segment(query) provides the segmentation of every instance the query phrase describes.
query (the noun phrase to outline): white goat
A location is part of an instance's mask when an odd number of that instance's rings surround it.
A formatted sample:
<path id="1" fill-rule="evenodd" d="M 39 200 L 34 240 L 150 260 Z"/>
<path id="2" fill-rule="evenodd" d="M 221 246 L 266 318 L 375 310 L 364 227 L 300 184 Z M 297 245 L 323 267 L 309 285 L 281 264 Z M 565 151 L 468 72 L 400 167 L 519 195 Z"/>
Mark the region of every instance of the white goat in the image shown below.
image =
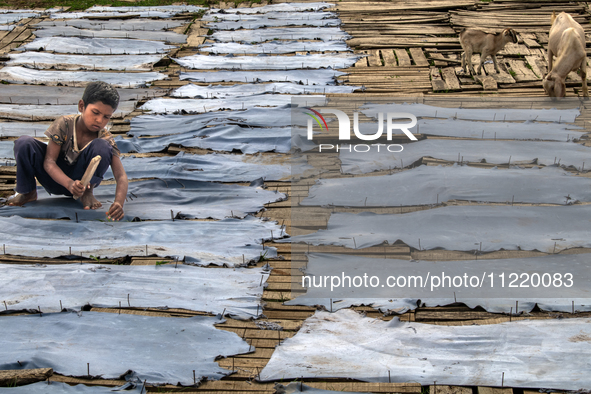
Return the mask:
<path id="1" fill-rule="evenodd" d="M 548 57 L 548 73 L 543 81 L 543 86 L 546 93 L 553 98 L 560 98 L 565 97 L 566 93 L 565 79 L 571 71 L 579 70 L 582 81 L 583 93 L 584 97 L 589 97 L 586 78 L 586 53 L 585 34 L 583 28 L 570 15 L 563 12 L 558 15 L 554 12 L 552 16 L 552 26 L 549 34 Z"/>
<path id="2" fill-rule="evenodd" d="M 485 59 L 490 55 L 492 58 L 496 72 L 499 73 L 499 68 L 497 63 L 496 54 L 503 49 L 506 43 L 510 42 L 517 43 L 516 32 L 512 29 L 504 29 L 501 33 L 489 34 L 479 30 L 473 29 L 464 29 L 459 36 L 460 43 L 464 51 L 461 57 L 463 70 L 467 73 L 466 66 L 467 62 L 471 73 L 475 74 L 472 62 L 472 53 L 481 53 L 477 74 L 480 74 Z"/>

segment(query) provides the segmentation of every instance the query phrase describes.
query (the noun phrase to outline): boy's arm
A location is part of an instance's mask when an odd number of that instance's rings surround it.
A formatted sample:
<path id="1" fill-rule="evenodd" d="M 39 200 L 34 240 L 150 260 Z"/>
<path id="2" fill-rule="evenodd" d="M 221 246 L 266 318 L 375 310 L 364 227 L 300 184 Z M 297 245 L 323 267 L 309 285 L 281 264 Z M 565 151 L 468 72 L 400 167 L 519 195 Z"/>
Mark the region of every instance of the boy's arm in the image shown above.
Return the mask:
<path id="1" fill-rule="evenodd" d="M 116 191 L 115 200 L 109 209 L 106 214 L 109 219 L 116 220 L 122 219 L 124 215 L 123 206 L 126 199 L 128 188 L 128 179 L 120 159 L 117 155 L 113 155 L 111 163 L 112 172 L 116 181 Z"/>
<path id="2" fill-rule="evenodd" d="M 56 163 L 56 161 L 59 156 L 61 147 L 53 141 L 49 140 L 43 165 L 44 169 L 51 177 L 55 181 L 66 188 L 72 195 L 80 197 L 84 193 L 85 189 L 82 183 L 78 180 L 74 181 L 61 170 Z"/>

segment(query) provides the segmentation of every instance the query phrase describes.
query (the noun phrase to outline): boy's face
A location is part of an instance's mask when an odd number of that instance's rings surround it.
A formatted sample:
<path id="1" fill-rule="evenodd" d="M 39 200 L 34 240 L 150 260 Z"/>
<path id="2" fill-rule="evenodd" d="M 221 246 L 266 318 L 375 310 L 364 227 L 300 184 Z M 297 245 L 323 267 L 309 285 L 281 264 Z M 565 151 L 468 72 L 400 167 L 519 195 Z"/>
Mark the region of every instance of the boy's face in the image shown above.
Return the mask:
<path id="1" fill-rule="evenodd" d="M 100 101 L 84 106 L 84 102 L 80 99 L 78 108 L 81 113 L 81 120 L 89 131 L 93 132 L 97 132 L 106 126 L 115 111 L 111 106 Z"/>

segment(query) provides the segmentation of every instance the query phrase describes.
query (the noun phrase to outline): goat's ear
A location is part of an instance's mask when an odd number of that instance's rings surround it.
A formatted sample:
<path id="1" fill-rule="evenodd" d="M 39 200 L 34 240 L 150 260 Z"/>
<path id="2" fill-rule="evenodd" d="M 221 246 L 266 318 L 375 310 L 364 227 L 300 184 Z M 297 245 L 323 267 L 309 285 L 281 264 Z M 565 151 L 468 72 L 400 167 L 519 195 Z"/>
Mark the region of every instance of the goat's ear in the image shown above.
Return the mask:
<path id="1" fill-rule="evenodd" d="M 513 43 L 517 43 L 518 41 L 516 34 L 516 33 L 513 29 L 509 29 L 509 31 L 511 35 Z"/>
<path id="2" fill-rule="evenodd" d="M 546 80 L 549 81 L 553 81 L 553 76 L 552 78 L 551 74 L 549 74 L 546 76 Z"/>

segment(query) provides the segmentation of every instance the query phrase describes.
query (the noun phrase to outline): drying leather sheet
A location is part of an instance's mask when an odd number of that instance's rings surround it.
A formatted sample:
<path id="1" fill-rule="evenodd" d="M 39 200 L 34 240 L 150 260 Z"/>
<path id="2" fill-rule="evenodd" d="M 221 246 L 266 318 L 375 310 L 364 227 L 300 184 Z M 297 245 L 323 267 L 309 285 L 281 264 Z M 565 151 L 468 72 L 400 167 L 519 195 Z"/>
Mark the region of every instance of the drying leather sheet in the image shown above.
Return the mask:
<path id="1" fill-rule="evenodd" d="M 292 394 L 305 392 L 308 394 L 335 394 L 339 393 L 358 394 L 362 394 L 358 392 L 326 390 L 311 387 L 301 382 L 292 382 L 286 385 L 279 383 L 275 383 L 275 389 L 277 394 Z M 330 387 L 332 383 L 326 383 L 327 386 Z"/>
<path id="2" fill-rule="evenodd" d="M 559 125 L 555 123 L 542 123 L 530 121 L 522 122 L 483 122 L 447 119 L 422 119 L 417 121 L 417 127 L 409 131 L 420 133 L 425 135 L 493 140 L 540 140 L 567 141 L 574 138 L 580 138 L 584 129 L 577 126 L 567 124 Z M 371 124 L 362 123 L 360 126 L 360 131 L 365 134 L 374 134 L 377 130 L 377 123 Z"/>
<path id="3" fill-rule="evenodd" d="M 314 19 L 293 19 L 289 18 L 283 19 L 262 15 L 262 16 L 246 20 L 240 20 L 234 21 L 228 20 L 217 22 L 207 22 L 206 27 L 216 30 L 221 30 L 232 31 L 244 29 L 258 29 L 278 27 L 289 26 L 324 27 L 336 27 L 341 25 L 341 20 L 337 18 L 328 19 L 330 16 L 326 16 L 327 19 L 322 18 Z"/>
<path id="4" fill-rule="evenodd" d="M 325 41 L 331 41 L 346 40 L 352 37 L 338 27 L 308 27 L 302 28 L 298 27 L 296 28 L 284 28 L 262 29 L 248 30 L 226 31 L 216 31 L 211 36 L 212 39 L 219 42 L 240 42 L 244 43 L 261 42 L 272 40 L 314 40 L 319 39 Z"/>
<path id="5" fill-rule="evenodd" d="M 77 104 L 83 95 L 84 88 L 75 87 L 24 85 L 7 85 L 2 87 L 2 94 L 0 97 L 0 103 L 13 104 Z M 135 101 L 145 97 L 164 96 L 167 90 L 153 89 L 117 89 L 117 90 L 120 98 L 120 102 L 127 101 Z M 0 134 L 5 126 L 9 125 L 5 123 L 0 123 Z"/>
<path id="6" fill-rule="evenodd" d="M 327 27 L 335 27 L 341 25 L 341 20 L 337 18 L 336 13 L 324 12 L 269 12 L 261 14 L 235 14 L 229 13 L 225 14 L 215 13 L 205 14 L 202 20 L 207 22 L 207 26 L 215 30 L 227 30 L 256 29 L 277 27 L 294 26 Z"/>
<path id="7" fill-rule="evenodd" d="M 4 333 L 0 339 L 0 346 L 3 350 L 0 356 L 0 369 L 41 368 L 53 368 L 56 373 L 68 376 L 88 376 L 88 369 L 93 376 L 101 375 L 102 379 L 117 379 L 124 374 L 154 384 L 172 384 L 191 385 L 204 379 L 219 379 L 232 372 L 221 367 L 214 361 L 217 357 L 248 353 L 249 345 L 236 334 L 215 328 L 214 324 L 224 321 L 216 317 L 198 316 L 187 318 L 152 317 L 122 314 L 87 312 L 79 313 L 72 312 L 6 317 L 0 319 L 0 330 Z M 195 369 L 195 382 L 192 376 Z M 35 341 L 33 346 L 31 338 Z"/>
<path id="8" fill-rule="evenodd" d="M 258 7 L 259 6 L 249 7 L 241 7 L 225 9 L 221 15 L 228 14 L 254 14 L 274 12 L 293 12 L 314 11 L 318 11 L 335 5 L 333 3 L 321 2 L 299 3 L 296 2 L 292 3 L 270 4 Z M 207 14 L 207 15 L 219 13 L 219 9 L 212 8 Z"/>
<path id="9" fill-rule="evenodd" d="M 401 322 L 396 319 L 389 322 L 363 317 L 353 310 L 342 310 L 335 313 L 319 312 L 306 320 L 298 333 L 278 346 L 260 376 L 261 381 L 301 378 L 350 378 L 374 382 L 392 382 L 414 381 L 426 386 L 436 381 L 438 385 L 500 386 L 502 380 L 506 387 L 538 387 L 573 390 L 591 386 L 591 381 L 587 366 L 589 347 L 586 343 L 591 336 L 591 320 L 587 318 L 555 320 L 522 321 L 479 326 L 446 326 Z M 582 356 L 573 358 L 574 353 Z"/>
<path id="10" fill-rule="evenodd" d="M 336 77 L 346 75 L 346 73 L 334 70 L 324 69 L 316 70 L 296 70 L 274 71 L 266 71 L 263 73 L 256 71 L 225 71 L 203 72 L 181 72 L 179 79 L 197 82 L 250 82 L 254 83 L 265 82 L 292 82 L 297 84 L 309 86 L 312 85 L 335 85 Z"/>
<path id="11" fill-rule="evenodd" d="M 306 281 L 307 290 L 305 294 L 286 302 L 286 305 L 324 306 L 328 312 L 355 306 L 369 305 L 383 312 L 404 313 L 419 306 L 436 307 L 460 302 L 471 308 L 481 307 L 490 312 L 527 316 L 536 306 L 542 310 L 569 313 L 574 310 L 579 312 L 591 310 L 591 292 L 589 288 L 589 254 L 559 254 L 526 258 L 496 259 L 478 259 L 455 261 L 400 260 L 396 259 L 342 254 L 312 254 L 307 254 L 308 261 L 303 273 L 313 278 Z M 380 283 L 397 284 L 396 279 L 387 280 L 389 276 L 406 278 L 419 276 L 423 279 L 416 282 L 401 280 L 397 283 L 418 283 L 400 288 L 395 286 L 375 287 L 351 287 L 344 278 L 345 287 L 337 287 L 343 275 L 352 277 L 364 274 L 377 277 Z M 450 281 L 456 276 L 463 276 L 466 272 L 469 277 L 477 275 L 479 280 L 485 274 L 483 287 L 452 286 Z M 551 272 L 572 273 L 573 286 L 552 287 L 551 278 L 543 274 Z M 520 288 L 514 285 L 524 280 L 524 275 L 516 281 L 509 273 L 522 273 L 539 274 L 533 281 L 534 287 L 529 279 L 524 283 L 529 286 Z M 444 285 L 428 278 L 427 273 L 441 278 L 443 274 L 451 279 L 444 280 Z M 322 286 L 321 277 L 328 276 L 327 286 Z M 502 284 L 501 273 L 505 273 L 504 288 Z M 335 285 L 334 292 L 330 292 L 331 282 Z M 419 287 L 421 282 L 428 284 L 423 288 Z M 490 274 L 494 275 L 491 288 Z M 563 284 L 571 283 L 565 279 Z M 316 276 L 315 282 L 310 281 Z M 432 283 L 435 287 L 431 292 Z"/>
<path id="12" fill-rule="evenodd" d="M 591 247 L 591 240 L 587 236 L 591 214 L 591 205 L 581 205 L 550 207 L 542 206 L 502 206 L 450 206 L 402 214 L 377 214 L 366 212 L 358 214 L 344 213 L 332 213 L 328 223 L 328 229 L 292 238 L 291 242 L 304 242 L 314 245 L 340 245 L 350 248 L 360 249 L 381 244 L 385 241 L 391 244 L 399 240 L 416 249 L 427 250 L 438 248 L 449 250 L 471 251 L 480 250 L 487 252 L 501 250 L 536 250 L 547 253 L 552 253 L 567 249 L 581 247 Z"/>
<path id="13" fill-rule="evenodd" d="M 85 10 L 88 12 L 116 12 L 125 13 L 130 12 L 134 13 L 141 12 L 154 11 L 171 12 L 176 14 L 181 13 L 185 13 L 189 12 L 193 13 L 198 12 L 207 8 L 191 5 L 171 5 L 149 6 L 122 6 L 118 7 L 106 6 L 97 6 L 95 5 Z"/>
<path id="14" fill-rule="evenodd" d="M 239 266 L 250 260 L 257 260 L 263 252 L 262 240 L 271 239 L 271 230 L 276 236 L 282 232 L 277 224 L 263 221 L 250 217 L 243 219 L 226 219 L 219 221 L 166 221 L 130 222 L 95 221 L 64 221 L 28 219 L 14 216 L 0 219 L 0 236 L 8 254 L 36 257 L 57 257 L 70 255 L 87 257 L 91 255 L 103 258 L 112 258 L 128 256 L 142 256 L 155 254 L 160 257 L 177 257 L 193 264 L 206 266 L 212 264 L 216 265 Z M 266 248 L 268 258 L 276 256 L 276 249 Z"/>
<path id="15" fill-rule="evenodd" d="M 9 55 L 11 59 L 7 63 L 8 66 L 24 66 L 40 70 L 43 69 L 68 70 L 72 71 L 81 70 L 105 70 L 138 71 L 152 71 L 152 65 L 161 59 L 163 55 L 100 55 L 96 56 L 74 55 L 64 55 L 41 52 L 24 52 L 22 53 L 13 53 Z"/>
<path id="16" fill-rule="evenodd" d="M 318 94 L 333 93 L 353 93 L 354 90 L 362 88 L 359 86 L 338 86 L 330 85 L 326 86 L 310 85 L 302 85 L 284 82 L 282 83 L 252 84 L 240 84 L 229 86 L 225 85 L 209 86 L 203 86 L 191 84 L 185 85 L 173 91 L 171 96 L 176 97 L 205 98 L 247 97 L 248 96 L 265 94 L 269 93 L 292 94 L 310 94 L 314 93 Z"/>
<path id="17" fill-rule="evenodd" d="M 130 88 L 145 87 L 147 83 L 157 80 L 166 79 L 166 75 L 156 72 L 113 73 L 86 71 L 43 71 L 30 69 L 18 66 L 0 68 L 0 79 L 13 83 L 42 84 L 50 86 L 85 86 L 94 81 L 104 81 L 116 87 L 125 87 Z"/>
<path id="18" fill-rule="evenodd" d="M 45 266 L 0 264 L 1 277 L 0 298 L 6 302 L 9 311 L 36 310 L 40 307 L 42 312 L 60 312 L 62 308 L 78 311 L 86 305 L 104 308 L 119 308 L 119 301 L 123 307 L 131 306 L 135 308 L 183 309 L 218 314 L 225 310 L 225 314 L 241 319 L 256 318 L 264 286 L 268 273 L 259 268 L 249 269 L 244 268 L 232 269 L 207 268 L 172 264 L 141 266 L 85 264 L 74 263 L 63 265 L 51 265 Z"/>
<path id="19" fill-rule="evenodd" d="M 38 14 L 41 12 L 29 9 L 12 9 L 2 8 L 4 9 L 0 9 L 0 14 L 22 13 L 25 12 L 25 13 L 30 12 L 35 12 L 33 13 Z M 53 8 L 45 11 L 46 12 L 53 12 L 57 9 Z"/>
<path id="20" fill-rule="evenodd" d="M 308 55 L 282 56 L 270 56 L 266 55 L 250 56 L 235 56 L 231 55 L 223 56 L 195 55 L 179 58 L 173 58 L 174 61 L 183 67 L 195 69 L 268 70 L 309 69 L 332 68 L 330 69 L 349 68 L 364 56 L 351 54 L 310 54 Z"/>
<path id="21" fill-rule="evenodd" d="M 217 54 L 284 54 L 309 51 L 310 52 L 346 52 L 350 51 L 348 45 L 342 41 L 272 41 L 258 44 L 222 43 L 218 43 L 204 44 L 199 47 L 201 52 L 207 52 Z"/>
<path id="22" fill-rule="evenodd" d="M 366 104 L 359 108 L 362 113 L 369 117 L 377 119 L 377 113 L 398 112 L 405 112 L 414 114 L 417 117 L 452 118 L 464 120 L 491 121 L 525 121 L 568 122 L 573 123 L 576 117 L 580 115 L 580 111 L 578 108 L 544 109 L 526 109 L 504 108 L 481 108 L 475 109 L 438 107 L 422 104 Z M 576 105 L 572 101 L 566 104 Z"/>
<path id="23" fill-rule="evenodd" d="M 36 51 L 40 49 L 58 53 L 83 54 L 132 54 L 134 55 L 141 54 L 165 53 L 176 47 L 155 41 L 126 39 L 94 38 L 62 37 L 41 37 L 17 49 L 22 50 L 29 50 Z"/>
<path id="24" fill-rule="evenodd" d="M 215 111 L 223 109 L 235 110 L 246 109 L 256 107 L 272 107 L 283 106 L 291 104 L 292 95 L 285 95 L 263 94 L 265 95 L 246 96 L 246 97 L 222 99 L 172 99 L 160 98 L 152 99 L 148 101 L 139 108 L 143 110 L 161 114 L 169 114 L 182 112 L 191 113 L 201 113 L 209 111 Z"/>
<path id="25" fill-rule="evenodd" d="M 77 19 L 84 18 L 92 20 L 93 19 L 104 19 L 108 17 L 123 18 L 121 17 L 138 18 L 164 18 L 162 19 L 170 18 L 176 14 L 176 12 L 158 11 L 159 10 L 152 11 L 144 10 L 146 11 L 130 12 L 61 12 L 53 13 L 49 16 L 53 19 Z"/>
<path id="26" fill-rule="evenodd" d="M 8 136 L 13 137 L 19 137 L 23 135 L 27 135 L 35 137 L 37 136 L 41 137 L 45 131 L 49 127 L 51 123 L 44 123 L 10 122 L 0 122 L 0 136 L 4 137 Z M 2 149 L 0 146 L 0 150 Z"/>
<path id="27" fill-rule="evenodd" d="M 253 154 L 259 152 L 276 152 L 287 153 L 291 150 L 292 129 L 288 127 L 262 128 L 255 128 L 241 127 L 237 125 L 221 125 L 201 129 L 193 132 L 153 138 L 141 138 L 135 137 L 128 139 L 116 138 L 117 145 L 122 153 L 160 152 L 172 144 L 188 148 L 192 147 L 225 152 L 239 151 L 246 154 Z"/>
<path id="28" fill-rule="evenodd" d="M 559 168 L 552 167 L 525 169 L 514 168 L 510 169 L 483 169 L 455 164 L 451 167 L 433 166 L 423 166 L 389 175 L 347 178 L 322 179 L 310 188 L 309 195 L 301 201 L 299 205 L 325 206 L 329 205 L 342 206 L 374 207 L 427 205 L 447 202 L 451 200 L 461 200 L 481 202 L 498 202 L 568 204 L 579 202 L 591 202 L 591 179 L 575 176 Z"/>
<path id="29" fill-rule="evenodd" d="M 33 26 L 38 28 L 53 27 L 74 27 L 82 29 L 101 30 L 137 31 L 155 31 L 172 29 L 189 23 L 184 20 L 163 20 L 141 19 L 113 20 L 98 20 L 74 19 L 72 20 L 59 21 L 57 20 L 44 20 Z"/>
<path id="30" fill-rule="evenodd" d="M 146 158 L 124 157 L 121 160 L 129 179 L 154 178 L 167 178 L 183 180 L 228 182 L 249 182 L 262 178 L 267 181 L 288 179 L 290 175 L 290 166 L 281 164 L 272 164 L 272 158 L 256 157 L 241 155 L 220 154 L 194 155 L 181 152 L 173 157 L 158 157 Z M 113 179 L 112 170 L 108 169 L 104 176 L 104 180 Z"/>
<path id="31" fill-rule="evenodd" d="M 13 154 L 14 142 L 12 141 L 0 141 L 0 165 L 15 165 L 14 162 L 14 152 Z"/>
<path id="32" fill-rule="evenodd" d="M 258 11 L 258 8 L 253 8 L 247 13 L 232 11 L 237 9 L 220 10 L 214 9 L 207 12 L 202 19 L 204 21 L 212 21 L 216 22 L 221 21 L 225 22 L 230 21 L 247 21 L 251 22 L 258 21 L 262 19 L 275 19 L 285 21 L 319 20 L 336 18 L 337 14 L 333 12 L 315 12 L 293 11 L 273 11 L 269 10 L 265 12 Z"/>
<path id="33" fill-rule="evenodd" d="M 0 13 L 0 24 L 5 24 L 17 22 L 21 20 L 22 19 L 28 18 L 35 17 L 39 16 L 41 14 L 34 12 L 12 12 L 8 13 Z"/>
<path id="34" fill-rule="evenodd" d="M 404 149 L 400 153 L 389 152 L 383 147 L 377 151 L 379 147 L 374 146 L 367 152 L 350 152 L 342 149 L 339 155 L 342 165 L 342 172 L 356 174 L 367 173 L 375 171 L 407 167 L 424 157 L 429 157 L 454 162 L 483 162 L 497 164 L 508 164 L 531 163 L 547 166 L 553 165 L 572 166 L 581 169 L 586 160 L 589 167 L 591 148 L 572 142 L 505 141 L 483 140 L 446 140 L 429 139 L 402 145 Z M 400 150 L 395 145 L 394 150 Z"/>
<path id="35" fill-rule="evenodd" d="M 127 135 L 134 136 L 154 136 L 180 134 L 197 131 L 207 126 L 225 125 L 234 124 L 253 127 L 287 127 L 291 125 L 291 109 L 288 105 L 283 107 L 265 108 L 253 108 L 242 111 L 209 112 L 197 115 L 142 115 L 132 118 L 131 123 L 131 128 Z"/>
<path id="36" fill-rule="evenodd" d="M 130 183 L 124 208 L 125 214 L 124 221 L 139 218 L 143 220 L 168 220 L 172 218 L 181 219 L 207 218 L 222 219 L 229 217 L 243 218 L 248 214 L 253 214 L 263 209 L 265 204 L 286 199 L 285 194 L 260 188 L 207 182 L 167 179 L 157 179 Z M 37 188 L 38 200 L 27 204 L 23 207 L 0 206 L 0 216 L 11 216 L 16 215 L 27 218 L 85 220 L 106 220 L 106 213 L 113 201 L 115 194 L 115 185 L 101 185 L 94 190 L 95 196 L 104 206 L 95 210 L 85 210 L 80 202 L 64 196 L 49 196 L 41 186 Z"/>
<path id="37" fill-rule="evenodd" d="M 78 105 L 29 105 L 7 104 L 0 104 L 0 118 L 16 120 L 24 120 L 39 121 L 54 120 L 63 115 L 74 114 L 78 112 Z M 122 101 L 111 118 L 121 118 L 132 112 L 135 108 L 135 102 L 131 101 Z"/>
<path id="38" fill-rule="evenodd" d="M 66 383 L 52 381 L 51 383 L 45 382 L 40 382 L 23 386 L 10 388 L 0 388 L 0 394 L 114 394 L 114 387 L 96 386 L 88 386 L 81 384 L 71 386 Z M 142 390 L 142 384 L 137 384 L 129 388 L 123 389 L 125 394 L 142 394 L 146 389 Z"/>
<path id="39" fill-rule="evenodd" d="M 172 32 L 156 31 L 144 31 L 138 30 L 134 31 L 124 30 L 89 30 L 81 29 L 70 26 L 66 26 L 62 27 L 48 27 L 41 29 L 35 31 L 35 37 L 52 37 L 56 36 L 69 37 L 114 38 L 137 39 L 156 41 L 161 41 L 178 44 L 186 43 L 186 37 L 185 35 Z"/>

